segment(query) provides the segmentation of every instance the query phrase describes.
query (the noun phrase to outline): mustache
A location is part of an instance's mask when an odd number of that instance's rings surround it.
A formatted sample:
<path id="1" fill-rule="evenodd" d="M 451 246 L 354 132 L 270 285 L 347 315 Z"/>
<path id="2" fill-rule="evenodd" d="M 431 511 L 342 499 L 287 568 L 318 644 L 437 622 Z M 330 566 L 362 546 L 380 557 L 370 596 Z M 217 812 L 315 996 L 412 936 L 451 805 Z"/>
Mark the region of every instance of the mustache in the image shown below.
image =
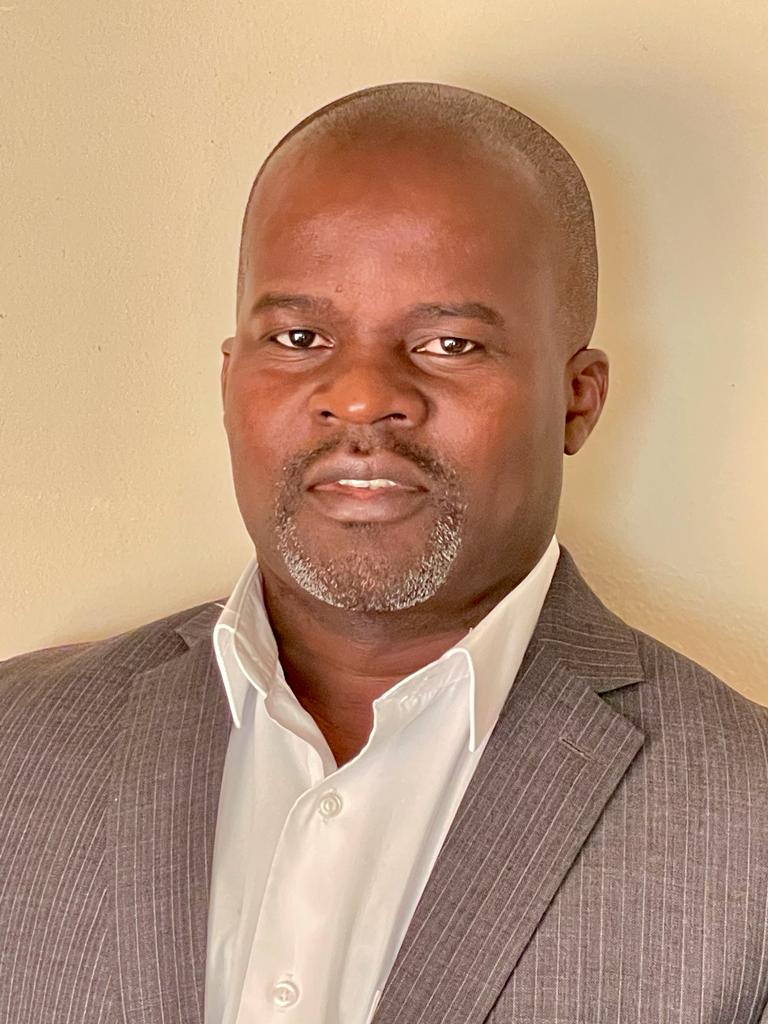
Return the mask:
<path id="1" fill-rule="evenodd" d="M 377 452 L 391 453 L 411 462 L 445 490 L 459 491 L 459 476 L 455 468 L 424 445 L 402 437 L 392 437 L 375 439 L 365 435 L 347 433 L 330 438 L 303 452 L 298 453 L 283 465 L 282 487 L 291 493 L 298 492 L 308 471 L 318 459 L 330 453 L 342 451 L 358 455 L 370 455 Z"/>

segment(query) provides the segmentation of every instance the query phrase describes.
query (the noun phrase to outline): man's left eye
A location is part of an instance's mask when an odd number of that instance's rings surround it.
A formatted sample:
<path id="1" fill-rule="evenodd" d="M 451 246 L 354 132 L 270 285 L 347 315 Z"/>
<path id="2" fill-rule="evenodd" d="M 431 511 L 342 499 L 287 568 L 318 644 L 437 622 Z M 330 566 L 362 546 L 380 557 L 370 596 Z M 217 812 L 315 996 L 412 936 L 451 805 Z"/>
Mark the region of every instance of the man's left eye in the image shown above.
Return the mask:
<path id="1" fill-rule="evenodd" d="M 439 337 L 431 340 L 414 351 L 418 353 L 426 353 L 435 355 L 446 356 L 462 355 L 472 351 L 478 347 L 477 343 L 469 340 L 455 337 Z"/>
<path id="2" fill-rule="evenodd" d="M 323 347 L 331 347 L 324 337 L 317 332 L 307 329 L 292 329 L 272 335 L 272 340 L 285 347 L 295 349 L 305 349 Z"/>

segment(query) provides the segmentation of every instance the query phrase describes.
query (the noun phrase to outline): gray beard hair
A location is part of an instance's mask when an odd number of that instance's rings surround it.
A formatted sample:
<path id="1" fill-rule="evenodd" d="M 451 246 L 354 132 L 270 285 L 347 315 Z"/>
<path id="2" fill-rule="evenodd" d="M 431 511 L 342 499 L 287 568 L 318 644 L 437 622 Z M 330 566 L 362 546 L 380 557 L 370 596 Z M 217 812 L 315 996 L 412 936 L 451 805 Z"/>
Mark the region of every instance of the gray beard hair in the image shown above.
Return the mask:
<path id="1" fill-rule="evenodd" d="M 278 551 L 294 581 L 312 596 L 334 607 L 357 612 L 387 612 L 403 610 L 424 602 L 433 596 L 444 583 L 463 544 L 466 506 L 456 495 L 443 496 L 438 505 L 438 513 L 429 531 L 423 553 L 409 567 L 396 569 L 390 561 L 376 553 L 376 532 L 387 527 L 374 523 L 350 524 L 351 549 L 327 560 L 320 560 L 310 556 L 301 542 L 292 509 L 280 498 L 276 503 L 274 524 Z M 367 541 L 366 550 L 356 550 L 354 543 L 356 535 Z"/>

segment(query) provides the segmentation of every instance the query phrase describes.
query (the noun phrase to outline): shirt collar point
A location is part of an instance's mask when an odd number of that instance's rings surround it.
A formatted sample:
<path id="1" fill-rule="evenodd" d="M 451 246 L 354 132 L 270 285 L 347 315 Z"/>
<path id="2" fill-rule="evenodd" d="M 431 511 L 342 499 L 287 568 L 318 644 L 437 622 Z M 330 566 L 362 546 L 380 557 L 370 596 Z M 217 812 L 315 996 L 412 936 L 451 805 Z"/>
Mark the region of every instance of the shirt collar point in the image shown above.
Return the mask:
<path id="1" fill-rule="evenodd" d="M 232 614 L 231 609 L 225 608 L 222 613 L 214 628 L 214 649 L 232 719 L 236 728 L 240 728 L 242 724 L 244 707 L 247 688 L 247 682 L 242 677 L 238 678 L 228 670 L 227 662 L 232 655 L 238 661 L 235 649 L 237 633 L 237 623 L 231 621 Z"/>

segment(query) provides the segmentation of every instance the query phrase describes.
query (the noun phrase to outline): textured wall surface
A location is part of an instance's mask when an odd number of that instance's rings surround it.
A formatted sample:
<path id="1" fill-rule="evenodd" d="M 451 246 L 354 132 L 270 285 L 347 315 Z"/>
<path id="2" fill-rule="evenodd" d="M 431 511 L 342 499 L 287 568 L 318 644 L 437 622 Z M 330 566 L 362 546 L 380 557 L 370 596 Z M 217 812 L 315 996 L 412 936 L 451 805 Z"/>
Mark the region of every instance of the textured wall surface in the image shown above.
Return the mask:
<path id="1" fill-rule="evenodd" d="M 238 224 L 252 174 L 269 146 L 296 120 L 323 102 L 364 85 L 399 79 L 435 79 L 489 92 L 525 110 L 565 141 L 584 169 L 595 199 L 602 260 L 601 312 L 595 341 L 612 354 L 613 384 L 607 413 L 585 452 L 568 463 L 560 532 L 598 592 L 626 618 L 693 656 L 757 700 L 768 703 L 768 484 L 766 442 L 768 267 L 768 15 L 763 1 L 651 0 L 639 6 L 598 0 L 452 0 L 262 3 L 246 0 L 51 4 L 40 0 L 9 0 L 0 7 L 0 52 L 5 90 L 0 113 L 0 571 L 0 657 L 43 645 L 101 636 L 229 590 L 249 552 L 232 493 L 218 398 L 218 343 L 231 329 Z"/>

